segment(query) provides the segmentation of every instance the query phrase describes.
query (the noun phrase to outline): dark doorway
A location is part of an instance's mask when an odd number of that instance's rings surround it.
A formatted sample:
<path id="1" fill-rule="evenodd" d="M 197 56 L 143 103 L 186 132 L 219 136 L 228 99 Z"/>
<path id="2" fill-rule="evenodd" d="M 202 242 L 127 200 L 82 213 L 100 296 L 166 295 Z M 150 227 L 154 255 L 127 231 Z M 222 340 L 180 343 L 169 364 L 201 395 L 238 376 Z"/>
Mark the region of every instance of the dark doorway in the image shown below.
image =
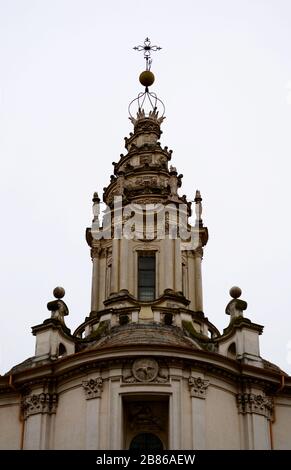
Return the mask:
<path id="1" fill-rule="evenodd" d="M 130 450 L 154 450 L 159 451 L 163 450 L 163 445 L 160 439 L 155 435 L 151 433 L 141 433 L 136 436 L 135 436 L 131 442 L 130 446 Z"/>
<path id="2" fill-rule="evenodd" d="M 162 396 L 139 394 L 141 395 L 128 395 L 123 397 L 124 443 L 124 449 L 164 450 L 168 448 L 168 434 L 169 412 L 169 397 L 164 395 Z"/>

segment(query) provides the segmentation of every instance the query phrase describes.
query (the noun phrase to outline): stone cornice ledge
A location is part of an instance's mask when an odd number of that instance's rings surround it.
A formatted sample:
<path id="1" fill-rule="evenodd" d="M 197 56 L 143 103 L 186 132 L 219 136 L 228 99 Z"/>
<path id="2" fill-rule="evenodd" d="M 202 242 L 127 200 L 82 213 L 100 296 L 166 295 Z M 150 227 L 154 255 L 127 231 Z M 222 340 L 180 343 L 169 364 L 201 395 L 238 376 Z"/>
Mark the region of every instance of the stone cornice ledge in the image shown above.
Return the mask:
<path id="1" fill-rule="evenodd" d="M 148 353 L 152 356 L 163 356 L 169 363 L 180 362 L 189 365 L 195 363 L 195 366 L 213 375 L 223 376 L 224 378 L 232 381 L 264 383 L 271 388 L 278 389 L 281 382 L 281 375 L 279 371 L 277 372 L 248 365 L 241 364 L 234 360 L 227 358 L 216 353 L 201 350 L 193 351 L 178 347 L 175 348 L 155 347 L 143 345 L 143 352 L 138 345 L 135 347 L 129 347 L 109 348 L 99 351 L 93 349 L 89 351 L 83 351 L 50 363 L 25 370 L 13 375 L 14 392 L 26 386 L 30 383 L 39 383 L 45 380 L 61 380 L 65 377 L 81 375 L 79 374 L 94 368 L 99 364 L 103 362 L 102 367 L 106 367 L 107 363 L 119 363 L 131 357 L 143 356 Z M 0 392 L 4 393 L 10 389 L 9 384 L 9 376 L 0 377 Z M 291 377 L 286 376 L 285 381 L 285 390 L 291 392 Z M 173 358 L 173 349 L 175 353 Z"/>

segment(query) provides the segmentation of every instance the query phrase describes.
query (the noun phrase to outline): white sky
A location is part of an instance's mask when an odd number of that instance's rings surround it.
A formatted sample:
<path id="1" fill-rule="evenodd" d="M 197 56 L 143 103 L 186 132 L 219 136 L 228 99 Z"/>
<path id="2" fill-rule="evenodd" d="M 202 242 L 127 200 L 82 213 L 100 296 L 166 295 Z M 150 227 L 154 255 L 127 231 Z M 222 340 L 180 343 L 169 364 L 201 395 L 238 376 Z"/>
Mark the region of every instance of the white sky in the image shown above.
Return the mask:
<path id="1" fill-rule="evenodd" d="M 290 183 L 291 67 L 291 2 L 287 0 L 179 0 L 133 0 L 0 0 L 0 90 L 1 262 L 0 374 L 34 354 L 34 340 L 29 329 L 50 316 L 45 304 L 52 298 L 52 289 L 58 285 L 64 286 L 70 313 L 66 323 L 73 331 L 90 311 L 91 261 L 84 234 L 91 221 L 91 194 L 108 184 L 113 161 L 118 161 L 119 153 L 125 153 L 123 137 L 132 130 L 127 111 L 128 102 L 141 90 L 137 77 L 144 67 L 142 53 L 134 52 L 132 47 L 143 42 L 146 36 L 164 49 L 154 54 L 152 69 L 157 77 L 154 89 L 165 102 L 167 118 L 163 125 L 162 144 L 174 150 L 172 163 L 184 175 L 182 192 L 192 200 L 197 187 L 203 195 L 203 219 L 211 234 L 204 255 L 204 312 L 221 331 L 230 319 L 224 312 L 229 299 L 228 290 L 233 285 L 239 285 L 249 306 L 245 316 L 266 327 L 261 342 L 261 354 L 290 373 L 291 365 L 288 361 L 288 341 L 291 350 L 291 261 Z"/>

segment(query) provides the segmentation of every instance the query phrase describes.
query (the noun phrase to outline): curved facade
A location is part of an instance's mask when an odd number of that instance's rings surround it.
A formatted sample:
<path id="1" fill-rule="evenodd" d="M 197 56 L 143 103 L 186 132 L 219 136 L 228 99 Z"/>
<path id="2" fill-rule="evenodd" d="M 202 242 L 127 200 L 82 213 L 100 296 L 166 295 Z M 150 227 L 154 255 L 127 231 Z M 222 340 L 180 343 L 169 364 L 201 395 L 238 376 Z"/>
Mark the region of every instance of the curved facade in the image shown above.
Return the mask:
<path id="1" fill-rule="evenodd" d="M 196 191 L 194 208 L 180 190 L 183 176 L 170 163 L 172 152 L 160 145 L 162 119 L 154 107 L 148 115 L 141 109 L 132 120 L 134 128 L 129 138 L 125 138 L 126 155 L 121 155 L 103 195 L 106 211 L 104 219 L 100 221 L 100 199 L 96 192 L 93 198 L 93 224 L 86 232 L 86 239 L 90 248 L 93 268 L 92 281 L 91 311 L 73 334 L 67 327 L 64 318 L 69 312 L 63 298 L 63 289 L 54 289 L 55 299 L 47 304 L 51 317 L 31 329 L 36 339 L 35 356 L 18 365 L 0 379 L 0 449 L 7 449 L 225 449 L 287 449 L 291 447 L 291 378 L 277 367 L 260 357 L 259 336 L 264 328 L 245 318 L 246 302 L 240 299 L 240 288 L 231 288 L 231 299 L 225 310 L 231 321 L 221 334 L 203 313 L 201 263 L 209 232 L 203 224 L 200 192 Z M 197 218 L 193 226 L 188 222 L 193 210 Z"/>

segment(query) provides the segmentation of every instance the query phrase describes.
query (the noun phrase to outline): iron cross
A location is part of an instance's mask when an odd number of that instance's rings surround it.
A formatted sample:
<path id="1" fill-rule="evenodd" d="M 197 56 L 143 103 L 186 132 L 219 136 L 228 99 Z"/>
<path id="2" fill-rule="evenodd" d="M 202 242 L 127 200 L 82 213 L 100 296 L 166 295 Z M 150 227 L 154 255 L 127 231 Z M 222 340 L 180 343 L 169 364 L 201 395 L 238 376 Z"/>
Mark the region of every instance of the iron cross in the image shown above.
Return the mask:
<path id="1" fill-rule="evenodd" d="M 151 42 L 149 38 L 147 37 L 144 42 L 144 45 L 139 45 L 134 47 L 133 49 L 139 51 L 143 51 L 144 53 L 144 57 L 146 61 L 146 70 L 150 70 L 152 61 L 151 56 L 151 51 L 157 51 L 162 49 L 161 47 L 153 45 L 151 45 Z"/>

